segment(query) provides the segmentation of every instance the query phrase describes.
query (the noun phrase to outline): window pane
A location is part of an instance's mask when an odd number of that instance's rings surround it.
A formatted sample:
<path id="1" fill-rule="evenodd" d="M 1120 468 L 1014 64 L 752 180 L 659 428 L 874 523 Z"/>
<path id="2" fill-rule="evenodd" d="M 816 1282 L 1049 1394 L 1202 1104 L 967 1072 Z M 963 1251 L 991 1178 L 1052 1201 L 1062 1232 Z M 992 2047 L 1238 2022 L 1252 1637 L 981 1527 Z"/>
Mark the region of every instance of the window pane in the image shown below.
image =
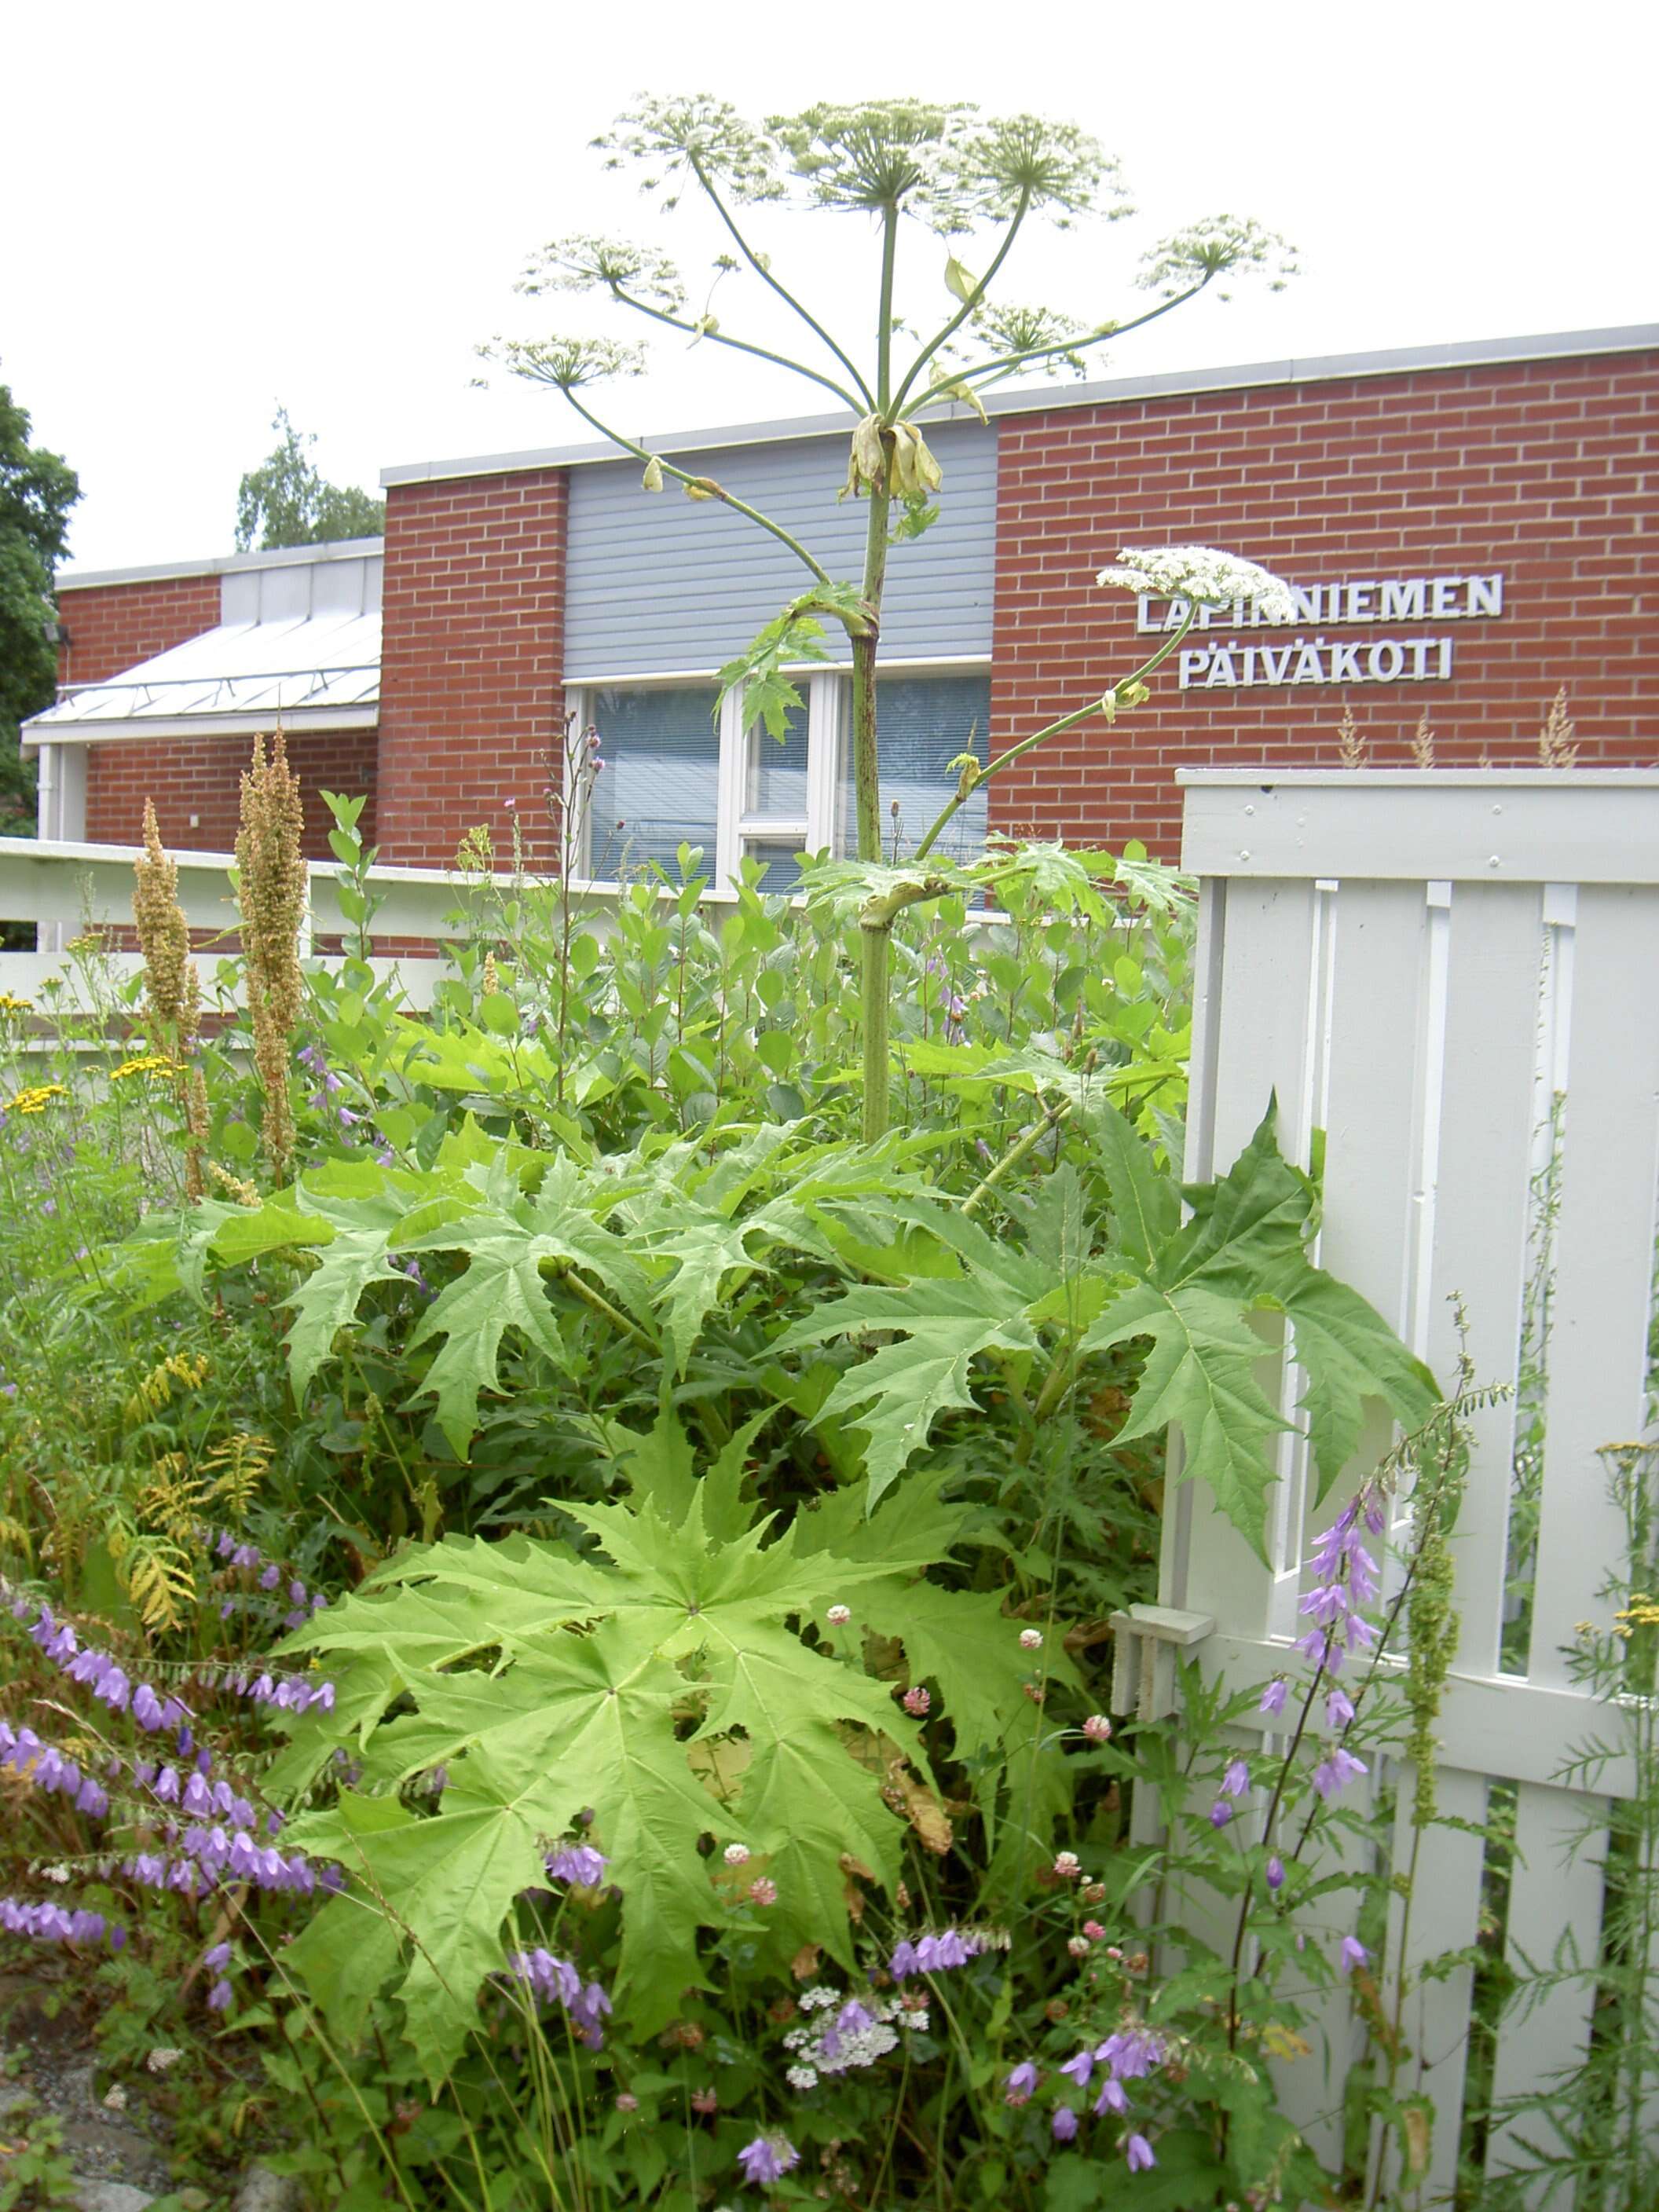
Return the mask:
<path id="1" fill-rule="evenodd" d="M 915 849 L 957 788 L 957 776 L 947 765 L 954 757 L 970 751 L 983 763 L 988 758 L 990 682 L 988 671 L 965 676 L 879 676 L 878 696 L 881 828 L 884 855 L 904 857 Z M 988 794 L 982 787 L 957 812 L 933 849 L 950 858 L 969 859 L 982 851 L 988 826 Z M 857 842 L 849 712 L 841 763 L 838 849 L 850 853 Z"/>
<path id="2" fill-rule="evenodd" d="M 675 852 L 683 840 L 703 848 L 705 870 L 711 872 L 714 863 L 718 789 L 719 733 L 711 687 L 608 689 L 590 693 L 592 719 L 599 732 L 604 767 L 592 801 L 590 872 L 597 880 L 640 873 L 653 860 L 678 878 Z"/>
<path id="3" fill-rule="evenodd" d="M 800 869 L 794 842 L 748 839 L 744 844 L 745 857 L 768 864 L 766 874 L 760 887 L 766 896 L 793 892 L 799 884 Z"/>
<path id="4" fill-rule="evenodd" d="M 807 809 L 808 717 L 805 706 L 790 713 L 786 736 L 781 742 L 771 737 L 762 722 L 756 722 L 748 737 L 750 766 L 745 796 L 745 811 L 750 815 L 805 818 Z"/>

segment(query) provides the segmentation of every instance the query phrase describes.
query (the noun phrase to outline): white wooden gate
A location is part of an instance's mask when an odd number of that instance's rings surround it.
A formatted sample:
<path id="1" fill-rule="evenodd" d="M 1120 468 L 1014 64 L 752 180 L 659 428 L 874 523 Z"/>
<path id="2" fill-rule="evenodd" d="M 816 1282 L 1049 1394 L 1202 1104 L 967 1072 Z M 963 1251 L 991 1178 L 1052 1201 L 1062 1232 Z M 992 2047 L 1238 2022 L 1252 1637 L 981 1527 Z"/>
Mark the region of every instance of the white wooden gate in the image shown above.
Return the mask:
<path id="1" fill-rule="evenodd" d="M 1364 1293 L 1444 1380 L 1455 1365 L 1451 1292 L 1465 1301 L 1477 1378 L 1514 1384 L 1522 1355 L 1522 1303 L 1540 1265 L 1535 1178 L 1553 1162 L 1553 1278 L 1540 1524 L 1529 1650 L 1502 1651 L 1516 1417 L 1513 1401 L 1477 1417 L 1474 1464 L 1456 1540 L 1462 1645 L 1441 1718 L 1441 1808 L 1480 1823 L 1494 1783 L 1518 1784 L 1510 1942 L 1547 1963 L 1565 1941 L 1595 1961 L 1602 1897 L 1599 1848 L 1567 1848 L 1606 1804 L 1559 1782 L 1573 1752 L 1607 1729 L 1607 1713 L 1573 1687 L 1561 1653 L 1624 1547 L 1597 1448 L 1650 1433 L 1650 1346 L 1659 1159 L 1659 775 L 1642 772 L 1185 772 L 1184 864 L 1202 883 L 1187 1178 L 1198 1181 L 1231 1164 L 1275 1093 L 1284 1151 L 1307 1165 L 1315 1130 L 1325 1132 L 1322 1264 Z M 1308 1510 L 1302 1447 L 1285 1439 L 1266 1571 L 1193 1482 L 1177 1491 L 1166 1522 L 1161 1600 L 1214 1619 L 1198 1656 L 1238 1686 L 1285 1665 L 1309 1541 L 1343 1501 Z M 1468 2055 L 1472 1976 L 1464 1969 L 1411 1996 L 1406 2026 L 1437 2110 L 1427 2203 L 1454 2181 Z M 1420 1859 L 1408 1939 L 1413 1964 L 1476 1942 L 1486 1846 L 1479 1834 L 1436 1827 Z M 1492 2087 L 1499 2098 L 1540 2086 L 1585 2050 L 1589 1996 L 1578 1983 L 1504 2029 Z M 1335 2154 L 1342 2070 L 1360 2045 L 1345 1994 L 1324 2005 L 1325 2054 L 1283 2069 L 1282 2100 L 1319 2150 Z M 1501 2131 L 1488 2146 L 1488 2174 L 1516 2163 Z M 1628 1790 L 1627 1764 L 1600 1777 L 1601 1790 Z M 1408 1790 L 1395 1835 L 1408 1844 Z"/>

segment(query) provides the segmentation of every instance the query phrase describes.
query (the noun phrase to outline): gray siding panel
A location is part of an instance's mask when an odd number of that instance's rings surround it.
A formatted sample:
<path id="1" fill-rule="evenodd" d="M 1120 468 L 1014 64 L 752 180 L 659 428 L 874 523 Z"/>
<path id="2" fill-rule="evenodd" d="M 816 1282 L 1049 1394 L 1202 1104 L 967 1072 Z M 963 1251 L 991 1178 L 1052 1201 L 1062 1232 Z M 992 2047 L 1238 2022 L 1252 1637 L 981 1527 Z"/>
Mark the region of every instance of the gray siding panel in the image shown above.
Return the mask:
<path id="1" fill-rule="evenodd" d="M 641 489 L 640 465 L 631 461 L 571 471 L 564 664 L 568 678 L 712 669 L 743 650 L 763 625 L 811 579 L 788 550 L 743 517 L 715 503 L 690 501 L 671 478 L 659 495 Z M 928 434 L 945 474 L 939 521 L 920 540 L 891 549 L 882 656 L 885 659 L 988 655 L 991 650 L 995 519 L 996 432 L 977 423 L 936 425 Z M 678 466 L 711 477 L 795 533 L 838 579 L 860 574 L 867 509 L 861 501 L 836 502 L 846 469 L 847 441 L 829 436 L 675 456 Z"/>

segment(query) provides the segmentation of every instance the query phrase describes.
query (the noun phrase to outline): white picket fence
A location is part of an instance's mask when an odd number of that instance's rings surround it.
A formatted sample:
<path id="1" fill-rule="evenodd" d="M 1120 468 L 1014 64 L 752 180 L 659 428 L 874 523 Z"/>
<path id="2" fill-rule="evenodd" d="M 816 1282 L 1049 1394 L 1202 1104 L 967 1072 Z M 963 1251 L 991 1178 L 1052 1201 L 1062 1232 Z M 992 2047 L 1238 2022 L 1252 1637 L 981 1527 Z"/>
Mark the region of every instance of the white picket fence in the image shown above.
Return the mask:
<path id="1" fill-rule="evenodd" d="M 1597 1825 L 1607 1801 L 1561 1784 L 1566 1762 L 1594 1736 L 1618 1740 L 1619 1719 L 1573 1687 L 1563 1656 L 1578 1621 L 1604 1615 L 1595 1593 L 1624 1547 L 1597 1448 L 1646 1435 L 1659 1140 L 1659 775 L 1643 772 L 1185 772 L 1184 863 L 1201 881 L 1199 988 L 1186 1176 L 1201 1182 L 1233 1162 L 1274 1094 L 1285 1154 L 1308 1164 L 1316 1130 L 1326 1133 L 1321 1263 L 1362 1291 L 1443 1380 L 1455 1368 L 1454 1292 L 1465 1302 L 1477 1377 L 1516 1382 L 1527 1271 L 1537 1261 L 1534 1176 L 1559 1141 L 1541 1512 L 1529 1656 L 1500 1666 L 1516 1413 L 1512 1400 L 1480 1414 L 1455 1547 L 1462 1644 L 1441 1717 L 1440 1802 L 1444 1813 L 1482 1823 L 1494 1784 L 1518 1784 L 1510 1946 L 1546 1964 L 1568 1942 L 1587 1965 L 1596 1960 L 1603 1893 Z M 1200 1662 L 1237 1686 L 1285 1668 L 1310 1540 L 1341 1505 L 1342 1490 L 1311 1510 L 1302 1447 L 1285 1439 L 1267 1570 L 1192 1482 L 1180 1488 L 1166 1519 L 1161 1599 L 1191 1615 Z M 1442 2202 L 1455 2177 L 1469 2045 L 1472 1972 L 1466 1966 L 1407 1991 L 1404 2028 L 1437 2112 L 1425 2203 Z M 1471 1830 L 1436 1827 L 1424 1838 L 1403 1963 L 1397 1905 L 1383 1996 L 1400 1971 L 1477 1942 L 1486 1845 Z M 1503 2027 L 1492 2087 L 1501 2099 L 1540 2087 L 1583 2053 L 1589 2031 L 1588 1984 L 1577 1984 Z M 1342 2075 L 1362 2046 L 1346 1988 L 1319 2006 L 1324 2051 L 1279 2069 L 1283 2106 L 1327 2157 L 1338 2150 Z M 1488 2145 L 1488 2175 L 1522 2164 L 1501 2130 Z M 1409 1848 L 1409 1788 L 1401 1788 L 1395 1845 Z M 1628 1762 L 1602 1774 L 1601 1790 L 1628 1794 Z M 1279 1378 L 1289 1411 L 1294 1372 Z"/>

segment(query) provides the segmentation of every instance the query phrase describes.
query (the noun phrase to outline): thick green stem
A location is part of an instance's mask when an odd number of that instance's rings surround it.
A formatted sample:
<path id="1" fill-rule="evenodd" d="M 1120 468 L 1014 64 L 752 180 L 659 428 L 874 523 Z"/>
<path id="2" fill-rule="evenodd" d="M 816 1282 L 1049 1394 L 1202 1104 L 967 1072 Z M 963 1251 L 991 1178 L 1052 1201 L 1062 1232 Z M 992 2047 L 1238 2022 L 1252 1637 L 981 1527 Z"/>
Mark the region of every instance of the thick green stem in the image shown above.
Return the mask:
<path id="1" fill-rule="evenodd" d="M 889 1030 L 890 951 L 892 919 L 861 922 L 862 1138 L 866 1144 L 873 1144 L 886 1134 L 890 1121 Z"/>
<path id="2" fill-rule="evenodd" d="M 880 860 L 879 770 L 877 726 L 877 658 L 887 556 L 890 495 L 884 483 L 870 485 L 862 597 L 870 618 L 867 634 L 852 638 L 854 771 L 859 858 L 868 864 Z M 890 1120 L 889 1011 L 890 933 L 896 910 L 866 914 L 860 920 L 860 979 L 862 1067 L 862 1133 L 865 1143 L 874 1143 L 886 1133 Z M 897 208 L 884 211 L 883 255 L 877 338 L 878 371 L 875 411 L 883 421 L 883 457 L 890 457 L 891 434 L 885 423 L 890 402 L 892 314 L 897 236 Z"/>

